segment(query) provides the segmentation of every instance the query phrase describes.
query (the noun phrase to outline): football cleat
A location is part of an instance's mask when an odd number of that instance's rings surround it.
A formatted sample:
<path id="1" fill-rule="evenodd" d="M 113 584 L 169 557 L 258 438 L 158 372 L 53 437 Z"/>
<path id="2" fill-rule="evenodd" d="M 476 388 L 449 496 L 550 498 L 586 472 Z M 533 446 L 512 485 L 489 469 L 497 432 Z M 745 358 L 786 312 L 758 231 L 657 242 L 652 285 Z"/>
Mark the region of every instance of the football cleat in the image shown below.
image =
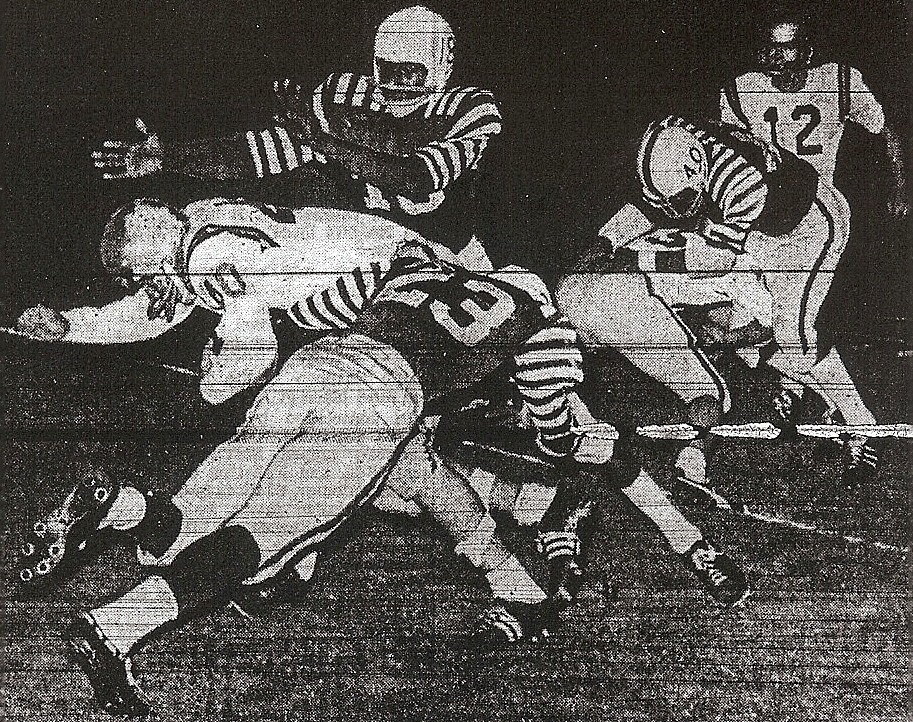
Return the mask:
<path id="1" fill-rule="evenodd" d="M 549 599 L 562 610 L 576 599 L 585 580 L 585 559 L 595 531 L 594 517 L 595 505 L 582 485 L 564 481 L 560 485 L 542 522 L 541 530 L 536 538 L 536 550 L 545 560 L 548 567 L 549 577 L 546 591 Z"/>
<path id="2" fill-rule="evenodd" d="M 547 592 L 549 599 L 565 606 L 573 602 L 576 598 L 584 581 L 584 573 L 581 556 L 581 539 L 576 533 L 565 531 L 547 531 L 539 534 L 536 539 L 537 551 L 547 559 L 549 578 Z"/>
<path id="3" fill-rule="evenodd" d="M 675 460 L 674 465 L 676 477 L 680 480 L 697 484 L 704 486 L 708 485 L 707 474 L 707 462 L 705 453 L 700 449 L 691 445 L 687 445 L 681 450 Z"/>
<path id="4" fill-rule="evenodd" d="M 311 587 L 311 581 L 303 579 L 297 570 L 292 569 L 290 573 L 255 586 L 243 588 L 235 596 L 232 601 L 232 605 L 242 616 L 249 617 L 261 616 L 268 613 L 284 603 L 298 599 Z"/>
<path id="5" fill-rule="evenodd" d="M 131 660 L 109 641 L 90 614 L 81 612 L 70 624 L 64 634 L 71 655 L 86 675 L 95 693 L 95 698 L 103 710 L 112 715 L 121 715 L 134 717 L 146 715 L 151 707 L 149 700 L 139 687 L 133 676 Z"/>
<path id="6" fill-rule="evenodd" d="M 98 526 L 111 507 L 120 489 L 120 483 L 111 480 L 105 473 L 96 470 L 80 478 L 73 489 L 53 511 L 34 523 L 27 533 L 20 551 L 19 577 L 22 584 L 34 584 L 47 579 L 59 566 L 67 554 L 84 549 L 88 538 L 98 530 Z"/>
<path id="7" fill-rule="evenodd" d="M 700 539 L 683 557 L 685 562 L 700 580 L 712 598 L 717 602 L 725 606 L 731 606 L 739 604 L 747 598 L 750 592 L 745 574 L 729 556 L 717 550 L 705 541 Z"/>
<path id="8" fill-rule="evenodd" d="M 474 630 L 470 635 L 467 647 L 478 649 L 490 649 L 508 647 L 522 643 L 538 643 L 547 639 L 556 628 L 559 622 L 557 606 L 548 600 L 534 604 L 499 600 L 490 606 L 478 621 Z"/>
<path id="9" fill-rule="evenodd" d="M 773 416 L 772 423 L 777 427 L 781 429 L 795 430 L 801 412 L 802 398 L 792 390 L 782 387 L 772 400 L 772 406 Z"/>
<path id="10" fill-rule="evenodd" d="M 878 462 L 878 454 L 865 437 L 853 435 L 842 440 L 844 460 L 844 485 L 850 489 L 856 489 L 873 476 L 877 470 Z"/>

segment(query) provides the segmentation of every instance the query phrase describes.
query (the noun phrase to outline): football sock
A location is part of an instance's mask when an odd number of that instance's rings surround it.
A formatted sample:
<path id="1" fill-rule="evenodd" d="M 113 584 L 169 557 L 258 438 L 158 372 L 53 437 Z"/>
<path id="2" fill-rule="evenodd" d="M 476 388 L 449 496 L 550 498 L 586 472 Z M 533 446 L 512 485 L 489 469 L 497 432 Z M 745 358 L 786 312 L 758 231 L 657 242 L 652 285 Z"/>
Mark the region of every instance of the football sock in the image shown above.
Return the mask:
<path id="1" fill-rule="evenodd" d="M 167 581 L 159 576 L 151 576 L 119 598 L 90 612 L 101 630 L 111 643 L 125 655 L 144 637 L 162 625 L 176 620 L 178 616 L 178 604 L 175 596 Z"/>
<path id="2" fill-rule="evenodd" d="M 675 552 L 685 554 L 694 544 L 702 539 L 702 533 L 683 516 L 679 510 L 673 506 L 665 492 L 661 489 L 647 472 L 642 470 L 633 483 L 620 491 L 656 526 Z"/>
<path id="3" fill-rule="evenodd" d="M 505 601 L 520 602 L 530 604 L 535 604 L 546 600 L 546 595 L 543 591 L 530 576 L 516 557 L 511 554 L 495 569 L 488 572 L 486 576 L 494 596 Z"/>

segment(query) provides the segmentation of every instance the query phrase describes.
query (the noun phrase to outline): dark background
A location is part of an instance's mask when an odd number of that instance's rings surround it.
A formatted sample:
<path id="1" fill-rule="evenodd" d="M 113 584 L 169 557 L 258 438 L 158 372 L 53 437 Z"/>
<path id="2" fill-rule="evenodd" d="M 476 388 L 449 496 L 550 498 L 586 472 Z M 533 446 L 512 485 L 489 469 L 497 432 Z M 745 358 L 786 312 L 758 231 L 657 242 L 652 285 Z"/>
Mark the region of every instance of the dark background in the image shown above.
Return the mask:
<path id="1" fill-rule="evenodd" d="M 269 119 L 271 79 L 290 76 L 314 86 L 333 70 L 369 71 L 373 33 L 378 21 L 402 2 L 247 2 L 232 0 L 38 2 L 27 0 L 7 6 L 3 26 L 6 153 L 3 172 L 3 261 L 0 276 L 0 314 L 7 325 L 24 305 L 40 300 L 60 306 L 85 301 L 102 287 L 95 243 L 107 215 L 119 204 L 137 195 L 158 195 L 180 203 L 207 194 L 238 193 L 294 201 L 293 178 L 246 187 L 206 185 L 166 176 L 134 182 L 103 182 L 95 175 L 87 154 L 102 138 L 131 136 L 136 114 L 165 139 L 239 130 Z M 721 81 L 752 64 L 756 21 L 770 3 L 620 1 L 612 2 L 430 2 L 451 21 L 457 35 L 455 81 L 493 89 L 505 119 L 504 133 L 486 155 L 488 198 L 480 223 L 483 236 L 500 260 L 526 264 L 552 278 L 622 201 L 630 178 L 629 152 L 646 121 L 667 111 L 714 110 Z M 888 172 L 879 141 L 849 129 L 837 176 L 854 209 L 854 238 L 838 274 L 824 323 L 832 323 L 840 307 L 838 331 L 867 334 L 874 325 L 891 331 L 908 312 L 909 226 L 884 221 L 883 212 Z M 904 138 L 908 137 L 909 83 L 908 20 L 902 3 L 824 2 L 813 5 L 820 35 L 819 58 L 845 60 L 860 68 Z"/>

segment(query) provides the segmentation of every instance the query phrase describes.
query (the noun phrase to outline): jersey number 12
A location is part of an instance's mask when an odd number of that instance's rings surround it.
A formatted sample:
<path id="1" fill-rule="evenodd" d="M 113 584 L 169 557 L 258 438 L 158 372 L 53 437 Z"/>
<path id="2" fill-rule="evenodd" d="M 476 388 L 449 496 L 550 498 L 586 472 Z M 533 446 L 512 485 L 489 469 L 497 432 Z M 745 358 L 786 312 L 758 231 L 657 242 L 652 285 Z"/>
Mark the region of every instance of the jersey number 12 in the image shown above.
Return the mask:
<path id="1" fill-rule="evenodd" d="M 795 107 L 791 115 L 792 119 L 796 121 L 807 118 L 806 126 L 796 134 L 796 154 L 801 156 L 806 155 L 817 155 L 823 152 L 822 144 L 807 144 L 806 142 L 811 134 L 821 122 L 821 115 L 818 107 L 809 104 Z M 763 115 L 763 119 L 770 125 L 771 141 L 775 146 L 779 146 L 777 127 L 779 116 L 777 107 L 770 106 Z"/>

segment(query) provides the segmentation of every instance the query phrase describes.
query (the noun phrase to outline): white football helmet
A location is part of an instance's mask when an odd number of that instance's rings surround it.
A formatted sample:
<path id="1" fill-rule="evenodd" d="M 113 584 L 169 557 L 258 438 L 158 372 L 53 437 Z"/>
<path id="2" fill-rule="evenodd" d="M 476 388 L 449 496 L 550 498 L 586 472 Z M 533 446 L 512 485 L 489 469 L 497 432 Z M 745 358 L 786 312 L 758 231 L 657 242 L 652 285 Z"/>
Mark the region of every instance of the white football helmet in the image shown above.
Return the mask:
<path id="1" fill-rule="evenodd" d="M 100 246 L 101 261 L 107 271 L 117 277 L 122 286 L 132 294 L 144 290 L 149 297 L 149 318 L 163 317 L 170 321 L 173 317 L 178 303 L 192 303 L 192 293 L 179 272 L 183 265 L 183 242 L 187 227 L 187 220 L 180 211 L 157 199 L 143 198 L 131 202 L 116 210 L 105 226 Z"/>
<path id="2" fill-rule="evenodd" d="M 638 156 L 638 172 L 645 200 L 660 209 L 671 219 L 675 220 L 695 217 L 703 207 L 706 196 L 709 163 L 706 152 L 699 140 L 691 133 L 681 127 L 665 127 L 654 124 L 649 127 L 642 140 Z"/>
<path id="3" fill-rule="evenodd" d="M 443 91 L 452 71 L 453 61 L 454 34 L 449 24 L 438 14 L 423 6 L 412 6 L 396 12 L 385 19 L 378 28 L 374 43 L 374 78 L 386 102 L 391 105 L 410 107 L 418 104 L 431 94 Z"/>

